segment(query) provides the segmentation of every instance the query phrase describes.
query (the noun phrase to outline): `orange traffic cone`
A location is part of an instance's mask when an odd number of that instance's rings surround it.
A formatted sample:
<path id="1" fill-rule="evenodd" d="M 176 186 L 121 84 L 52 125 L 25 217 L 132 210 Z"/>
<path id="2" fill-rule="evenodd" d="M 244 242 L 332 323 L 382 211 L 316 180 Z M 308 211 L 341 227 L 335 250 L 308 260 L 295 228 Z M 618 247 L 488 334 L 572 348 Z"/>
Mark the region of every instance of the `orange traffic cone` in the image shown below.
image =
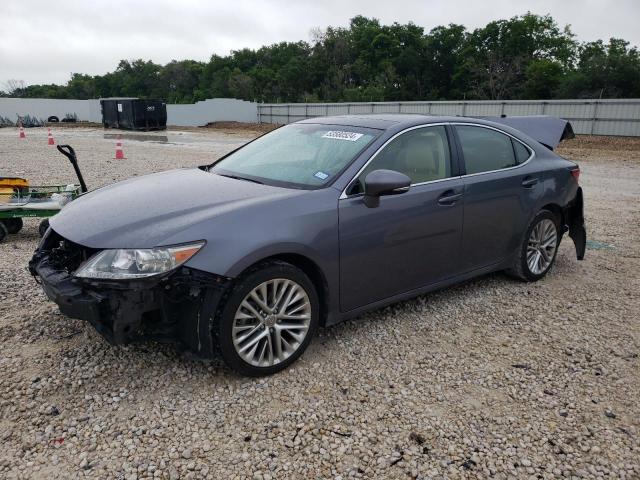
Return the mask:
<path id="1" fill-rule="evenodd" d="M 19 128 L 19 138 L 22 139 L 26 138 L 26 133 L 25 135 L 24 129 L 21 125 Z"/>
<path id="2" fill-rule="evenodd" d="M 126 157 L 124 155 L 122 147 L 122 143 L 120 137 L 118 137 L 118 142 L 117 140 L 116 146 L 115 159 L 126 159 Z"/>
<path id="3" fill-rule="evenodd" d="M 55 145 L 55 143 L 54 139 L 52 135 L 51 128 L 48 128 L 48 145 Z"/>

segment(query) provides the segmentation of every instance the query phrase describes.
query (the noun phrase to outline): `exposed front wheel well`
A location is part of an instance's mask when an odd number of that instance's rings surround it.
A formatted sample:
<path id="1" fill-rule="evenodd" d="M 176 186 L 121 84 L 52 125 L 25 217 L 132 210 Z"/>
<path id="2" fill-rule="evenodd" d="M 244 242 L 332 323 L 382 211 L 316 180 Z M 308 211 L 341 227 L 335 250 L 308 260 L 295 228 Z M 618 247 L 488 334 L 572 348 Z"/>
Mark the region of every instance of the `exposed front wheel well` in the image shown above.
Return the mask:
<path id="1" fill-rule="evenodd" d="M 314 285 L 318 295 L 320 306 L 320 312 L 319 325 L 324 326 L 328 315 L 329 305 L 329 293 L 328 284 L 323 272 L 315 262 L 303 255 L 291 253 L 285 253 L 264 258 L 246 268 L 243 273 L 255 269 L 258 265 L 274 261 L 284 261 L 302 270 L 308 277 Z"/>

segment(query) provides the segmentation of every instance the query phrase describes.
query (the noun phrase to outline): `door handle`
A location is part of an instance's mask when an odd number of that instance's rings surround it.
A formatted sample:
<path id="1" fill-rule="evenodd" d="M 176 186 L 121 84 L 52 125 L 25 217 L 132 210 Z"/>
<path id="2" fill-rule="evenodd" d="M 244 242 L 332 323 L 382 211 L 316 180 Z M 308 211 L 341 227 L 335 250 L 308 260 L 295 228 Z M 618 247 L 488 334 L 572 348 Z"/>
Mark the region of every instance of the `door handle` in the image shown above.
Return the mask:
<path id="1" fill-rule="evenodd" d="M 538 183 L 538 179 L 533 177 L 525 177 L 522 181 L 522 186 L 526 188 L 530 188 L 537 184 Z"/>
<path id="2" fill-rule="evenodd" d="M 463 195 L 462 193 L 453 193 L 449 191 L 443 194 L 443 195 L 439 197 L 438 202 L 439 205 L 447 206 L 451 206 L 452 205 L 460 199 Z"/>

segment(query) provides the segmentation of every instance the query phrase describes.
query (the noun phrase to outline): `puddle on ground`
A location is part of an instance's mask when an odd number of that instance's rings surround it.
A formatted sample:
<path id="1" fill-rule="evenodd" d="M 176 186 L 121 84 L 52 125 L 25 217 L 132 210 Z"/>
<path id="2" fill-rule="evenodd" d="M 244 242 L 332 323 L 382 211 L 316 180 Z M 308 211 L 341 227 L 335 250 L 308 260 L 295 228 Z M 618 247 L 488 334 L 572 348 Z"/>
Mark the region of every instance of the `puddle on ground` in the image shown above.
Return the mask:
<path id="1" fill-rule="evenodd" d="M 140 141 L 145 142 L 166 143 L 170 140 L 167 135 L 150 134 L 124 133 L 105 133 L 103 136 L 104 139 L 118 139 Z"/>
<path id="2" fill-rule="evenodd" d="M 200 133 L 175 131 L 152 132 L 129 132 L 111 133 L 103 133 L 103 138 L 111 140 L 135 141 L 161 144 L 168 145 L 182 145 L 191 144 L 208 145 L 208 144 L 217 146 L 224 145 L 235 147 L 239 146 L 251 140 L 254 137 L 249 137 L 245 138 L 218 136 L 214 138 Z"/>

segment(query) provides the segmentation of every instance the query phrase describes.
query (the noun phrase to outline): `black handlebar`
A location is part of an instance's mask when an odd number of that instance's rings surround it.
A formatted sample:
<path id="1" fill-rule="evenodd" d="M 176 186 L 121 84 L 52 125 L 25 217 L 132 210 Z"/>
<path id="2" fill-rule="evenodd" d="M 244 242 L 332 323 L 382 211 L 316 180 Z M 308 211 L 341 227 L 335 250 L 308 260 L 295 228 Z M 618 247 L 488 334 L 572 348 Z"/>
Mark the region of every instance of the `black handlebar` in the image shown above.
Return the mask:
<path id="1" fill-rule="evenodd" d="M 82 193 L 86 193 L 88 190 L 85 183 L 77 162 L 77 158 L 74 149 L 69 145 L 57 145 L 57 150 L 68 158 L 74 168 L 76 174 L 80 184 Z"/>

